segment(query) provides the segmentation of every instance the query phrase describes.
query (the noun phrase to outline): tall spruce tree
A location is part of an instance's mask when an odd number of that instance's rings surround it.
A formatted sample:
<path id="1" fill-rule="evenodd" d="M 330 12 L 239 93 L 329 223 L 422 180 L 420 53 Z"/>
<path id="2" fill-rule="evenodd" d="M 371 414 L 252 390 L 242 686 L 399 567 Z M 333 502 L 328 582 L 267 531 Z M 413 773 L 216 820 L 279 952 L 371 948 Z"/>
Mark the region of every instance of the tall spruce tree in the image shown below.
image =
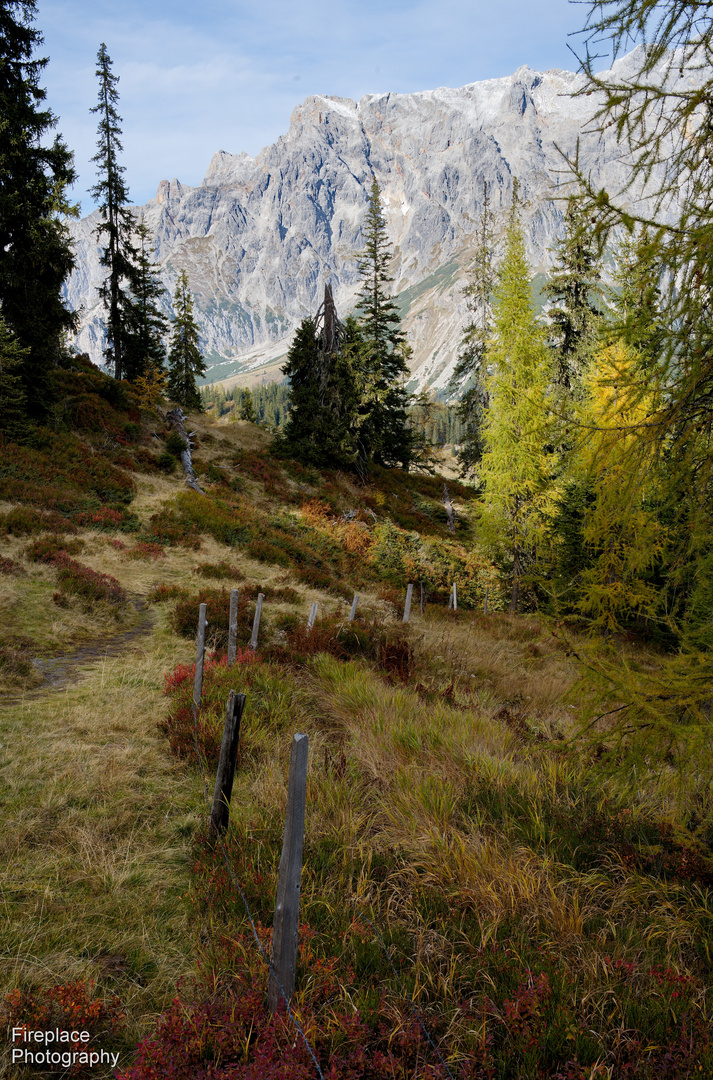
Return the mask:
<path id="1" fill-rule="evenodd" d="M 168 321 L 157 305 L 157 301 L 166 292 L 157 275 L 158 266 L 150 259 L 153 252 L 149 231 L 142 218 L 136 230 L 139 238 L 131 293 L 127 298 L 125 311 L 123 373 L 125 378 L 132 380 L 163 369 L 166 356 L 164 341 L 168 328 Z"/>
<path id="2" fill-rule="evenodd" d="M 366 370 L 361 437 L 370 457 L 380 464 L 408 466 L 411 460 L 411 434 L 407 424 L 406 410 L 408 395 L 403 385 L 409 374 L 404 334 L 399 329 L 401 320 L 396 307 L 384 289 L 393 279 L 387 274 L 392 252 L 386 233 L 386 225 L 381 206 L 379 185 L 374 177 L 371 187 L 369 203 L 364 230 L 366 242 L 363 251 L 359 253 L 358 268 L 362 281 L 357 309 L 365 347 Z"/>
<path id="3" fill-rule="evenodd" d="M 10 332 L 0 314 L 0 432 L 11 440 L 18 441 L 24 437 L 27 427 L 25 393 L 21 378 L 21 370 L 28 357 L 29 349 L 21 347 L 18 341 Z"/>
<path id="4" fill-rule="evenodd" d="M 47 92 L 38 83 L 48 60 L 33 57 L 43 40 L 40 32 L 33 27 L 36 11 L 35 0 L 0 0 L 0 304 L 5 325 L 15 334 L 23 350 L 15 372 L 21 380 L 29 414 L 42 418 L 51 395 L 50 372 L 62 355 L 64 334 L 76 324 L 73 314 L 66 309 L 60 294 L 61 285 L 75 264 L 64 217 L 77 212 L 67 201 L 67 190 L 76 178 L 72 155 L 59 136 L 48 139 L 58 120 L 44 104 Z"/>
<path id="5" fill-rule="evenodd" d="M 168 384 L 168 394 L 170 399 L 186 409 L 202 411 L 202 401 L 194 379 L 205 374 L 206 365 L 198 347 L 199 329 L 193 316 L 193 301 L 189 288 L 188 278 L 185 270 L 180 270 L 173 301 L 174 312 L 173 327 L 168 358 L 169 371 Z"/>
<path id="6" fill-rule="evenodd" d="M 530 277 L 515 185 L 506 239 L 506 248 L 494 295 L 494 338 L 486 350 L 485 361 L 492 373 L 486 381 L 490 402 L 484 425 L 484 449 L 479 473 L 485 484 L 483 526 L 510 582 L 510 613 L 517 613 L 525 581 L 535 559 L 546 515 L 552 503 L 551 456 L 545 451 L 550 433 L 547 397 L 549 356 L 546 344 L 546 330 L 538 323 L 532 298 Z"/>
<path id="7" fill-rule="evenodd" d="M 98 103 L 90 111 L 99 115 L 97 153 L 92 160 L 97 164 L 99 179 L 89 192 L 99 202 L 102 219 L 95 232 L 99 241 L 106 235 L 106 240 L 100 262 L 108 270 L 107 276 L 99 291 L 107 315 L 105 359 L 108 366 L 113 365 L 115 379 L 125 377 L 124 360 L 128 330 L 130 300 L 129 291 L 135 280 L 135 263 L 137 253 L 133 243 L 134 219 L 128 207 L 129 199 L 128 189 L 123 178 L 124 168 L 118 161 L 123 148 L 121 141 L 121 119 L 116 108 L 119 98 L 117 87 L 120 78 L 112 73 L 112 62 L 103 42 L 98 50 L 96 74 L 99 80 Z"/>
<path id="8" fill-rule="evenodd" d="M 325 342 L 325 330 L 309 317 L 303 320 L 294 337 L 283 372 L 290 381 L 289 413 L 283 434 L 283 444 L 288 453 L 307 464 L 360 469 L 368 463 L 370 447 L 361 442 L 362 429 L 367 420 L 364 404 L 364 344 L 360 327 L 351 315 L 341 326 L 338 341 Z"/>
<path id="9" fill-rule="evenodd" d="M 555 262 L 544 292 L 552 303 L 548 313 L 551 322 L 550 345 L 552 353 L 553 383 L 569 398 L 581 396 L 582 383 L 597 343 L 597 331 L 601 322 L 603 310 L 600 282 L 601 260 L 596 241 L 580 198 L 572 196 L 568 199 L 565 217 L 565 233 L 555 248 Z"/>
<path id="10" fill-rule="evenodd" d="M 474 256 L 468 271 L 468 282 L 463 291 L 472 317 L 464 330 L 456 365 L 449 384 L 451 390 L 463 390 L 458 406 L 458 416 L 465 429 L 460 444 L 458 459 L 462 476 L 468 476 L 481 459 L 483 448 L 483 426 L 487 401 L 484 360 L 487 344 L 492 334 L 492 295 L 496 279 L 494 260 L 494 226 L 487 181 L 484 181 L 482 206 L 478 224 Z"/>

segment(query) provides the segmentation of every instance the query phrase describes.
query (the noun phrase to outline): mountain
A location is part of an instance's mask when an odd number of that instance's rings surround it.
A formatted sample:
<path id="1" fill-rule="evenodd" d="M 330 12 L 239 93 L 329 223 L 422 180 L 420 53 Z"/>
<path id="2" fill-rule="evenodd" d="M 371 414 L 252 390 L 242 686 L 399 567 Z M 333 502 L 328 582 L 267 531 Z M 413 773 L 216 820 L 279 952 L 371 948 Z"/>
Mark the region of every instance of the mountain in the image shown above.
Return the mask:
<path id="1" fill-rule="evenodd" d="M 394 246 L 393 287 L 412 349 L 413 385 L 443 388 L 452 370 L 467 313 L 462 291 L 482 200 L 483 180 L 489 182 L 494 208 L 508 209 L 514 175 L 519 178 L 524 199 L 528 252 L 534 271 L 544 271 L 551 262 L 550 249 L 561 232 L 568 173 L 562 153 L 573 157 L 579 139 L 579 160 L 598 185 L 616 193 L 628 175 L 614 134 L 590 129 L 597 95 L 571 96 L 583 86 L 583 76 L 557 69 L 539 73 L 524 65 L 509 77 L 408 94 L 367 95 L 359 101 L 327 96 L 309 96 L 292 114 L 289 131 L 255 157 L 218 151 L 198 188 L 163 179 L 154 199 L 132 211 L 149 226 L 166 289 L 166 313 L 179 271 L 186 269 L 194 296 L 210 382 L 236 377 L 242 384 L 277 377 L 296 324 L 320 305 L 326 280 L 331 282 L 340 316 L 353 306 L 358 285 L 355 250 L 359 248 L 372 174 L 380 184 L 390 239 Z M 102 309 L 96 292 L 103 277 L 95 234 L 98 213 L 70 224 L 79 264 L 67 284 L 67 299 L 82 318 L 75 344 L 99 363 L 103 336 Z M 618 78 L 636 70 L 638 49 L 613 65 Z"/>

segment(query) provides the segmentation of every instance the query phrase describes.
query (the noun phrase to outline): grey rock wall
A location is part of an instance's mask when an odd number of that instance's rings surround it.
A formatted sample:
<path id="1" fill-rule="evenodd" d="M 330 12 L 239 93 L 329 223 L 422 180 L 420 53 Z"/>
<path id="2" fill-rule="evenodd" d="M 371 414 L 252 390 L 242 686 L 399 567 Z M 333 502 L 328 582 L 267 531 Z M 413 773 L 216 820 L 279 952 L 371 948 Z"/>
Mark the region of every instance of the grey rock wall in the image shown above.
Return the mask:
<path id="1" fill-rule="evenodd" d="M 580 161 L 598 184 L 616 193 L 629 175 L 614 136 L 586 130 L 597 98 L 571 95 L 582 84 L 580 76 L 559 69 L 540 73 L 524 66 L 509 77 L 409 94 L 368 95 L 359 102 L 328 96 L 311 96 L 294 110 L 288 132 L 254 158 L 246 154 L 216 153 L 199 188 L 162 180 L 154 200 L 133 210 L 149 225 L 167 294 L 166 311 L 181 268 L 187 271 L 202 332 L 202 347 L 209 363 L 208 382 L 235 377 L 241 382 L 277 377 L 294 328 L 305 314 L 317 311 L 326 281 L 331 281 L 340 315 L 352 308 L 358 286 L 356 259 L 373 174 L 379 183 L 394 257 L 391 271 L 413 355 L 414 384 L 444 387 L 453 368 L 467 314 L 462 292 L 482 199 L 483 181 L 488 181 L 495 206 L 505 214 L 516 175 L 525 201 L 527 251 L 535 273 L 551 264 L 550 250 L 560 233 L 568 177 L 561 151 L 573 156 L 579 138 Z M 102 313 L 97 291 L 102 279 L 94 214 L 71 225 L 79 263 L 67 285 L 68 302 L 82 314 L 76 344 L 100 363 L 103 336 Z M 617 75 L 634 69 L 634 53 L 616 64 Z"/>

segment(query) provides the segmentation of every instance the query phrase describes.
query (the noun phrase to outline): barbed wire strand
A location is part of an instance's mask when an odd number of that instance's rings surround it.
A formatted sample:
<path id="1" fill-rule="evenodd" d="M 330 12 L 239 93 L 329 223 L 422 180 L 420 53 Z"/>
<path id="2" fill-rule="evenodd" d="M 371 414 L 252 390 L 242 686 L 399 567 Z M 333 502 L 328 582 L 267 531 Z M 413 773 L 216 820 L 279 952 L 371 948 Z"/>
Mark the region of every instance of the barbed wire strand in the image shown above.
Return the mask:
<path id="1" fill-rule="evenodd" d="M 455 1080 L 447 1064 L 425 1026 L 417 1009 L 413 1003 L 413 999 L 408 997 L 399 973 L 394 964 L 387 947 L 379 931 L 371 919 L 360 912 L 355 912 L 355 918 L 364 920 L 371 926 L 387 958 L 397 980 L 403 997 L 407 1001 L 414 1016 L 450 1079 Z"/>
<path id="2" fill-rule="evenodd" d="M 313 1062 L 320 1080 L 325 1080 L 320 1065 L 299 1021 L 291 1009 L 288 998 L 275 969 L 267 955 L 257 933 L 255 925 L 249 905 L 244 893 L 232 869 L 222 836 L 217 834 L 218 840 L 229 875 L 241 899 L 246 911 L 254 938 L 261 956 L 275 981 L 285 1003 L 287 1013 L 300 1035 Z M 194 740 L 207 806 L 211 806 L 206 779 L 204 764 L 198 741 L 198 717 L 195 701 L 192 701 L 192 707 L 194 723 Z"/>

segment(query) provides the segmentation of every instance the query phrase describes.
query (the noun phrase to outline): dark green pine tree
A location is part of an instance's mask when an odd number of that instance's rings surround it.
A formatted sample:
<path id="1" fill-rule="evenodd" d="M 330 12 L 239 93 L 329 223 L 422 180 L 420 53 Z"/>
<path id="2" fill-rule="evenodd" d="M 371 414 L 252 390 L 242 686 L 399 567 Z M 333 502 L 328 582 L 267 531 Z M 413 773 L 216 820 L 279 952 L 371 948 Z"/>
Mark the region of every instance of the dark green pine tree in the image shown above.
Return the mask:
<path id="1" fill-rule="evenodd" d="M 551 327 L 549 342 L 552 356 L 553 382 L 569 398 L 580 399 L 582 391 L 582 381 L 597 343 L 602 316 L 602 293 L 600 282 L 601 260 L 588 215 L 583 210 L 579 197 L 571 196 L 568 200 L 565 218 L 565 232 L 555 249 L 556 257 L 552 272 L 544 290 L 552 305 L 548 311 Z"/>
<path id="2" fill-rule="evenodd" d="M 34 57 L 44 38 L 32 25 L 36 12 L 35 0 L 0 0 L 0 304 L 4 321 L 24 349 L 17 371 L 24 387 L 29 415 L 43 418 L 51 396 L 50 373 L 62 356 L 64 334 L 75 325 L 74 315 L 67 310 L 60 296 L 61 285 L 75 264 L 64 217 L 77 211 L 67 202 L 66 191 L 76 178 L 72 155 L 59 136 L 49 139 L 58 119 L 43 105 L 47 93 L 38 83 L 48 60 Z"/>
<path id="3" fill-rule="evenodd" d="M 134 279 L 130 295 L 127 300 L 125 319 L 125 335 L 123 365 L 123 376 L 130 380 L 163 369 L 166 356 L 164 341 L 168 328 L 168 321 L 157 305 L 157 301 L 166 291 L 157 276 L 157 265 L 150 259 L 153 252 L 149 231 L 142 218 L 137 229 L 139 240 L 134 271 Z"/>
<path id="4" fill-rule="evenodd" d="M 369 205 L 364 230 L 366 245 L 359 254 L 358 268 L 362 281 L 358 304 L 359 322 L 365 345 L 366 362 L 360 438 L 365 454 L 379 464 L 391 466 L 398 465 L 407 468 L 412 459 L 412 434 L 408 426 L 406 410 L 409 397 L 403 385 L 409 374 L 404 334 L 399 330 L 400 318 L 396 306 L 386 293 L 385 288 L 392 280 L 387 271 L 392 252 L 386 234 L 386 225 L 381 206 L 379 185 L 374 177 L 371 187 Z"/>
<path id="5" fill-rule="evenodd" d="M 19 441 L 24 437 L 27 427 L 25 393 L 21 378 L 22 369 L 28 358 L 29 349 L 23 348 L 10 332 L 0 315 L 0 433 L 10 440 Z"/>
<path id="6" fill-rule="evenodd" d="M 116 86 L 120 78 L 112 73 L 112 62 L 107 52 L 106 45 L 102 43 L 98 52 L 96 73 L 99 80 L 99 97 L 97 105 L 90 111 L 99 114 L 97 153 L 92 160 L 97 164 L 99 179 L 89 193 L 100 203 L 102 219 L 96 231 L 99 242 L 106 234 L 106 241 L 101 258 L 101 265 L 107 269 L 108 274 L 99 292 L 107 315 L 105 359 L 108 365 L 113 365 L 115 379 L 124 378 L 124 354 L 126 344 L 130 287 L 134 284 L 137 253 L 132 241 L 135 224 L 133 216 L 128 208 L 129 199 L 128 190 L 123 178 L 124 167 L 119 164 L 119 155 L 123 148 L 121 141 L 121 119 L 116 108 L 119 98 Z"/>
<path id="7" fill-rule="evenodd" d="M 360 469 L 369 451 L 360 438 L 367 417 L 364 408 L 364 343 L 359 325 L 354 317 L 349 317 L 342 326 L 338 346 L 329 350 L 323 349 L 323 338 L 312 318 L 304 319 L 295 334 L 283 372 L 290 382 L 289 411 L 281 440 L 286 452 L 307 464 Z"/>
<path id="8" fill-rule="evenodd" d="M 637 365 L 648 370 L 657 366 L 664 351 L 668 331 L 661 310 L 661 280 L 662 270 L 656 246 L 652 241 L 649 229 L 644 226 L 638 233 L 625 235 L 619 246 L 616 269 L 609 295 L 613 317 L 609 329 L 637 354 Z M 700 319 L 708 322 L 708 303 L 706 302 Z M 690 308 L 694 307 L 695 300 L 692 295 Z"/>
<path id="9" fill-rule="evenodd" d="M 257 423 L 257 416 L 254 405 L 252 393 L 249 388 L 245 388 L 242 393 L 240 412 L 240 418 L 248 422 L 253 423 Z"/>
<path id="10" fill-rule="evenodd" d="M 198 347 L 199 329 L 193 316 L 193 300 L 189 290 L 186 270 L 180 270 L 173 301 L 174 312 L 173 327 L 168 357 L 169 372 L 168 381 L 168 397 L 187 410 L 202 411 L 202 401 L 194 379 L 205 374 L 206 365 Z"/>
<path id="11" fill-rule="evenodd" d="M 487 406 L 484 359 L 487 344 L 493 332 L 491 300 L 496 281 L 494 262 L 494 228 L 487 181 L 483 181 L 483 201 L 478 226 L 475 252 L 468 273 L 468 283 L 463 290 L 472 318 L 464 330 L 457 362 L 449 383 L 449 389 L 453 391 L 462 390 L 462 395 L 458 404 L 458 417 L 464 429 L 458 453 L 461 475 L 468 476 L 479 462 L 483 452 L 483 425 Z"/>

